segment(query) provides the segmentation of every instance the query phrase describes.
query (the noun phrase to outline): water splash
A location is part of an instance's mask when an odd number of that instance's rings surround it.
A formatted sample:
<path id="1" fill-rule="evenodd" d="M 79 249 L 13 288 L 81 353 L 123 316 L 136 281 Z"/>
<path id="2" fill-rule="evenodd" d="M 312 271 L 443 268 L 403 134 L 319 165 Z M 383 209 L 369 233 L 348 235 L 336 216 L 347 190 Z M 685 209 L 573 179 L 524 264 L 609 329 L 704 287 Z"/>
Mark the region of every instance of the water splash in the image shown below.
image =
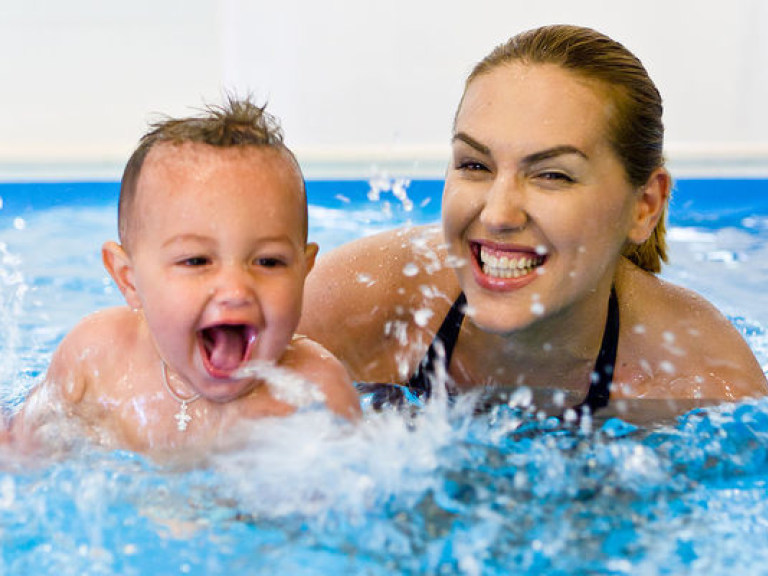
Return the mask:
<path id="1" fill-rule="evenodd" d="M 23 321 L 25 299 L 29 290 L 22 268 L 22 259 L 11 252 L 5 242 L 0 242 L 0 353 L 3 359 L 0 363 L 0 401 L 4 407 L 17 405 L 26 390 L 20 390 L 15 381 L 20 370 L 21 350 L 24 346 L 23 337 L 19 324 Z"/>
<path id="2" fill-rule="evenodd" d="M 368 199 L 373 202 L 380 202 L 383 193 L 390 192 L 400 203 L 406 212 L 411 212 L 415 206 L 412 201 L 408 196 L 407 191 L 410 184 L 410 179 L 397 177 L 393 178 L 384 174 L 372 177 L 369 181 L 370 188 L 368 194 Z"/>
<path id="3" fill-rule="evenodd" d="M 324 404 L 325 396 L 316 384 L 293 371 L 270 362 L 258 361 L 252 361 L 238 369 L 234 376 L 238 378 L 256 378 L 265 382 L 273 396 L 278 400 L 300 409 Z"/>

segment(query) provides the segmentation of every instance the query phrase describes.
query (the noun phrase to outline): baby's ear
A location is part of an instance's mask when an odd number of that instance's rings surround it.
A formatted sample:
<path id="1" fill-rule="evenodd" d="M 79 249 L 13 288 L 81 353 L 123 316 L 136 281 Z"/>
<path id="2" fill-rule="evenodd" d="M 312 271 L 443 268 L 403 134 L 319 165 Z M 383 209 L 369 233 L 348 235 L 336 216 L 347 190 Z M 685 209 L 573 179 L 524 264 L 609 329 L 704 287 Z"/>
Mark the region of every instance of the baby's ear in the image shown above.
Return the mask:
<path id="1" fill-rule="evenodd" d="M 631 242 L 640 245 L 650 237 L 659 221 L 663 216 L 669 199 L 671 188 L 671 177 L 665 168 L 660 168 L 654 171 L 644 186 L 637 191 L 638 196 L 633 219 L 633 224 L 628 235 Z"/>
<path id="2" fill-rule="evenodd" d="M 135 310 L 140 309 L 142 305 L 137 293 L 135 286 L 131 259 L 122 246 L 112 241 L 107 241 L 102 248 L 102 258 L 105 268 L 118 286 L 128 305 Z"/>
<path id="3" fill-rule="evenodd" d="M 305 251 L 306 273 L 307 274 L 313 269 L 317 255 L 319 250 L 319 245 L 313 242 L 311 242 L 306 244 Z"/>

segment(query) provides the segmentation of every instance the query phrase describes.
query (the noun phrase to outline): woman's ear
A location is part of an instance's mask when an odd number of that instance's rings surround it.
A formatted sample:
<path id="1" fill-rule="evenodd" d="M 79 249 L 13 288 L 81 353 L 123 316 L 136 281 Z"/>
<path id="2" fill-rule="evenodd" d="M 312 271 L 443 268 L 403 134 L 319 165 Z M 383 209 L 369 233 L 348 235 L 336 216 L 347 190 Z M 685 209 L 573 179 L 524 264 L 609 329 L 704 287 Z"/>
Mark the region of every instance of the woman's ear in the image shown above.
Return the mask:
<path id="1" fill-rule="evenodd" d="M 660 219 L 664 214 L 670 195 L 672 182 L 670 174 L 665 168 L 658 168 L 651 175 L 646 183 L 636 192 L 637 196 L 631 227 L 628 233 L 628 239 L 635 244 L 642 244 L 650 237 Z"/>
<path id="2" fill-rule="evenodd" d="M 117 285 L 124 297 L 127 303 L 132 309 L 136 310 L 140 309 L 142 305 L 137 293 L 134 281 L 132 263 L 130 258 L 122 246 L 112 241 L 107 241 L 102 248 L 102 259 L 105 267 Z"/>

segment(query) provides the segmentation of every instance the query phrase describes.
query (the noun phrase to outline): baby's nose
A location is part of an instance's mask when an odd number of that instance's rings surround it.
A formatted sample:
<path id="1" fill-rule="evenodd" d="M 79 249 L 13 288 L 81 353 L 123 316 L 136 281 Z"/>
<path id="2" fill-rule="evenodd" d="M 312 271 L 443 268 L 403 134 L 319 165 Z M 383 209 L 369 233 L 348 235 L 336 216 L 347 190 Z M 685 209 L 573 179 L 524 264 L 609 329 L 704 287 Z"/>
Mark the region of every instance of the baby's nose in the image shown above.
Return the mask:
<path id="1" fill-rule="evenodd" d="M 217 283 L 215 293 L 215 298 L 219 303 L 230 306 L 235 306 L 248 304 L 252 302 L 254 298 L 254 294 L 252 284 L 252 279 L 246 270 L 242 267 L 238 265 L 229 265 L 223 267 L 217 279 Z"/>

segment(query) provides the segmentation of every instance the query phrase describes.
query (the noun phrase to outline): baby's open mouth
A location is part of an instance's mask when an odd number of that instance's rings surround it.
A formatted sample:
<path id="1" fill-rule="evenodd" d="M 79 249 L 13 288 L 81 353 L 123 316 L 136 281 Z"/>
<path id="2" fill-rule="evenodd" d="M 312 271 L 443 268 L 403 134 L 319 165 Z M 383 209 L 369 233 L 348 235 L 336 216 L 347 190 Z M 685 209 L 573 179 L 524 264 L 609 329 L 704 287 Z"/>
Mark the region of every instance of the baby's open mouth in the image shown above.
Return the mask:
<path id="1" fill-rule="evenodd" d="M 249 356 L 251 347 L 257 336 L 257 331 L 253 326 L 242 324 L 219 324 L 202 329 L 199 333 L 199 340 L 205 367 L 212 376 L 219 377 L 225 377 L 242 365 Z"/>
<path id="2" fill-rule="evenodd" d="M 494 248 L 477 243 L 472 243 L 472 252 L 480 268 L 485 275 L 496 278 L 518 278 L 527 275 L 546 262 L 546 255 L 528 251 L 511 251 Z"/>

